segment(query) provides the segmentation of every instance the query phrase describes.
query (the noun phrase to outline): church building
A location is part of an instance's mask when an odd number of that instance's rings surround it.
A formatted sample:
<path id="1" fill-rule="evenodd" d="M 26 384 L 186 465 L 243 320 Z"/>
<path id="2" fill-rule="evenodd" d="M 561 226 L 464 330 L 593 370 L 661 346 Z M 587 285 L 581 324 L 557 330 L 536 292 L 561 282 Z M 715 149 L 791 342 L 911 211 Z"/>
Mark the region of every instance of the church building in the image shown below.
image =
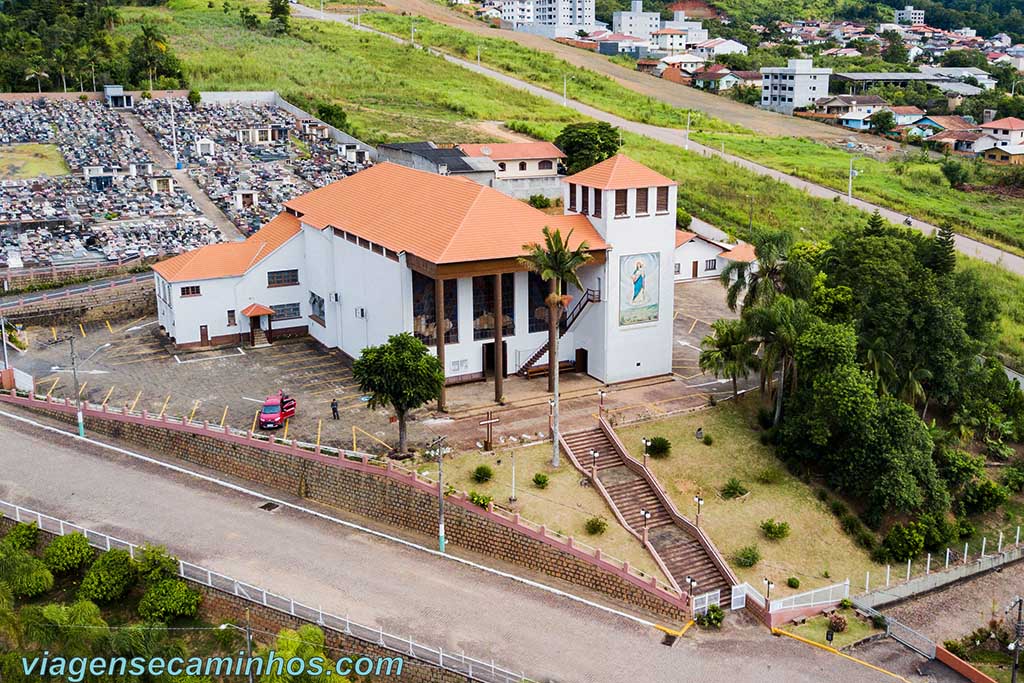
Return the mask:
<path id="1" fill-rule="evenodd" d="M 520 261 L 527 243 L 542 243 L 545 225 L 569 235 L 572 247 L 585 243 L 592 259 L 578 271 L 583 290 L 567 289 L 571 299 L 560 325 L 559 361 L 609 384 L 671 373 L 676 199 L 676 183 L 625 156 L 618 155 L 562 180 L 562 215 L 552 215 L 471 180 L 425 172 L 390 163 L 379 164 L 284 203 L 284 211 L 243 242 L 209 245 L 154 265 L 160 327 L 178 347 L 269 344 L 285 336 L 310 335 L 327 348 L 336 348 L 355 359 L 365 347 L 385 342 L 390 335 L 408 331 L 423 341 L 441 360 L 449 384 L 495 378 L 497 387 L 507 374 L 539 374 L 547 369 L 548 313 L 544 302 L 549 286 Z"/>

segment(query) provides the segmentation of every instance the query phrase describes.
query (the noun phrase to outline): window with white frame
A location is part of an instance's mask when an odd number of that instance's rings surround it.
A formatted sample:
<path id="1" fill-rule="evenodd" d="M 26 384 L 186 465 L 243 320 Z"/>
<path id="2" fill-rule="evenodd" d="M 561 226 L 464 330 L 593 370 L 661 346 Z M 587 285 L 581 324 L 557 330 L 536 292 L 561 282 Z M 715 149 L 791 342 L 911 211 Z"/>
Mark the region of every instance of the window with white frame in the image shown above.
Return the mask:
<path id="1" fill-rule="evenodd" d="M 713 258 L 705 260 L 705 271 L 713 271 L 717 270 L 717 259 Z"/>

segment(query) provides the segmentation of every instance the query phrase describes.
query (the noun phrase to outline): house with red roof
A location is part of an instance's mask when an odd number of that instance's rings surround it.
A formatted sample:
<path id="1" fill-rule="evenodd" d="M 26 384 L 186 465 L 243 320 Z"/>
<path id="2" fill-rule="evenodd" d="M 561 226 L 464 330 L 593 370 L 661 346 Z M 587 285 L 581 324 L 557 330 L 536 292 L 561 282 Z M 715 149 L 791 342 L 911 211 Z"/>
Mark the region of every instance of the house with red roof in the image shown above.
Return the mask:
<path id="1" fill-rule="evenodd" d="M 674 274 L 675 282 L 719 277 L 722 271 L 730 261 L 751 263 L 756 270 L 756 257 L 752 246 L 742 242 L 734 244 L 690 231 L 677 230 L 675 238 L 676 247 L 675 251 Z"/>
<path id="2" fill-rule="evenodd" d="M 357 358 L 367 346 L 381 344 L 391 335 L 405 331 L 422 340 L 441 361 L 448 383 L 493 379 L 498 397 L 505 375 L 546 373 L 549 285 L 520 261 L 528 244 L 544 242 L 543 228 L 561 231 L 573 248 L 584 247 L 591 259 L 578 271 L 582 288 L 567 287 L 569 302 L 560 330 L 559 362 L 608 383 L 671 373 L 676 203 L 676 183 L 623 155 L 618 155 L 561 180 L 563 214 L 554 216 L 468 178 L 442 175 L 385 162 L 285 202 L 281 213 L 246 241 L 201 248 L 164 261 L 154 266 L 160 328 L 179 348 L 273 343 L 283 335 L 308 335 L 324 346 Z"/>

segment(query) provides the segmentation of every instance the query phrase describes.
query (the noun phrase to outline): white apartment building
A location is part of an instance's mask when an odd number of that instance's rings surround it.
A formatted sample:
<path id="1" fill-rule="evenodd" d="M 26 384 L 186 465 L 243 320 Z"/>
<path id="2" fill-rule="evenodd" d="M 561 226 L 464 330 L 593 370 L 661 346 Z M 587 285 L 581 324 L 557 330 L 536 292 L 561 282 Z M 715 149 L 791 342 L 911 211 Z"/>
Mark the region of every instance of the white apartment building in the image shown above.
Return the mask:
<path id="1" fill-rule="evenodd" d="M 685 32 L 688 44 L 694 44 L 706 41 L 709 37 L 708 31 L 705 29 L 700 21 L 695 21 L 687 20 L 684 11 L 674 11 L 672 20 L 662 22 L 661 29 L 672 29 Z"/>
<path id="2" fill-rule="evenodd" d="M 916 10 L 912 5 L 906 5 L 903 10 L 895 10 L 895 22 L 898 24 L 904 24 L 919 25 L 925 23 L 925 10 Z"/>
<path id="3" fill-rule="evenodd" d="M 1024 148 L 1024 120 L 1014 117 L 1008 117 L 985 123 L 980 126 L 984 136 L 975 142 L 974 150 L 979 152 L 994 148 L 1008 148 L 1019 149 Z"/>
<path id="4" fill-rule="evenodd" d="M 513 0 L 522 3 L 529 3 L 530 8 L 520 7 L 509 11 L 511 16 L 532 16 L 532 20 L 524 23 L 509 22 L 515 30 L 541 35 L 548 38 L 566 37 L 571 38 L 576 36 L 577 31 L 582 30 L 589 33 L 596 28 L 595 17 L 595 0 Z M 502 20 L 506 21 L 503 13 Z"/>
<path id="5" fill-rule="evenodd" d="M 521 263 L 525 244 L 543 242 L 542 228 L 560 229 L 574 248 L 585 242 L 592 259 L 578 271 L 583 290 L 567 289 L 572 301 L 562 326 L 559 359 L 604 382 L 611 383 L 672 373 L 676 183 L 621 154 L 562 180 L 563 215 L 546 214 L 495 190 L 461 178 L 434 174 L 385 162 L 286 202 L 281 214 L 244 242 L 212 245 L 173 257 L 154 265 L 159 324 L 172 342 L 181 347 L 272 343 L 282 335 L 309 335 L 321 344 L 357 358 L 365 347 L 384 343 L 390 335 L 407 331 L 423 341 L 440 358 L 448 383 L 494 379 L 546 362 L 548 285 Z"/>
<path id="6" fill-rule="evenodd" d="M 817 99 L 828 95 L 831 69 L 814 67 L 811 59 L 789 59 L 787 67 L 763 67 L 761 71 L 763 79 L 761 107 L 767 109 L 788 115 L 792 115 L 795 109 L 813 104 Z"/>
<path id="7" fill-rule="evenodd" d="M 617 11 L 613 13 L 612 26 L 613 33 L 619 33 L 638 37 L 650 42 L 654 33 L 660 29 L 661 21 L 659 12 L 643 12 L 642 0 L 631 0 L 631 11 Z"/>
<path id="8" fill-rule="evenodd" d="M 534 21 L 534 0 L 506 0 L 501 6 L 501 21 L 511 24 L 513 29 L 523 24 L 532 24 Z"/>

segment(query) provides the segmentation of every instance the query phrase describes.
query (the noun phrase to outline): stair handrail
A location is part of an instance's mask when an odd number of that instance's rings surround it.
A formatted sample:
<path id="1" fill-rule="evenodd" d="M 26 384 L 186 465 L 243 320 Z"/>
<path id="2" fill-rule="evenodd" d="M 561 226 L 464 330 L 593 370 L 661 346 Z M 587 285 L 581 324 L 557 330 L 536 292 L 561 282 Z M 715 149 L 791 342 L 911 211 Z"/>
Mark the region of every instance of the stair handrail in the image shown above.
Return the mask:
<path id="1" fill-rule="evenodd" d="M 633 529 L 628 523 L 606 489 L 600 481 L 599 477 L 593 476 L 584 469 L 561 433 L 559 439 L 560 446 L 574 466 L 582 473 L 589 477 L 620 525 L 638 540 L 650 554 L 672 587 L 682 595 L 688 595 L 687 591 L 683 590 L 676 581 L 666 565 L 649 540 L 645 543 L 642 534 Z"/>
<path id="2" fill-rule="evenodd" d="M 600 290 L 596 289 L 587 288 L 571 310 L 567 314 L 563 314 L 558 321 L 558 326 L 559 330 L 558 335 L 560 339 L 563 336 L 577 319 L 581 316 L 588 304 L 602 301 Z M 547 348 L 550 340 L 546 340 L 529 358 L 522 366 L 518 368 L 517 373 L 522 372 L 533 365 L 543 354 Z"/>
<path id="3" fill-rule="evenodd" d="M 667 495 L 652 472 L 630 454 L 605 418 L 599 418 L 600 427 L 619 453 L 626 465 L 637 474 L 644 478 L 652 488 L 656 496 L 676 522 L 683 527 L 696 538 L 725 579 L 732 585 L 739 585 L 740 581 L 725 561 L 720 552 L 705 532 L 680 513 L 673 502 Z"/>

